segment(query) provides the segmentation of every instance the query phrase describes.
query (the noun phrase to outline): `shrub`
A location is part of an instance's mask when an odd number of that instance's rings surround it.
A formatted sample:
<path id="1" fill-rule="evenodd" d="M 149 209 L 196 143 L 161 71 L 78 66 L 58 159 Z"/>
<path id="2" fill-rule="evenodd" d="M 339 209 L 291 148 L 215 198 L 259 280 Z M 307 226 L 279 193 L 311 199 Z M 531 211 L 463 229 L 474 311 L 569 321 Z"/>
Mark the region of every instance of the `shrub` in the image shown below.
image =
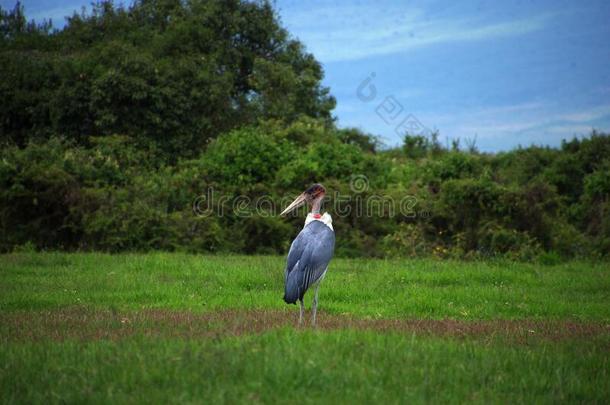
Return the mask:
<path id="1" fill-rule="evenodd" d="M 276 176 L 280 167 L 289 162 L 293 157 L 295 152 L 289 143 L 262 132 L 258 127 L 246 127 L 221 136 L 212 143 L 201 158 L 203 168 L 208 182 L 223 185 L 230 185 L 242 187 L 254 185 L 258 183 L 270 183 Z"/>
<path id="2" fill-rule="evenodd" d="M 520 232 L 514 229 L 509 229 L 492 222 L 484 224 L 479 233 L 478 244 L 478 250 L 482 256 L 488 257 L 490 256 L 503 255 L 510 258 L 520 260 L 530 260 L 537 256 L 541 250 L 539 245 L 536 240 L 524 232 Z"/>
<path id="3" fill-rule="evenodd" d="M 432 254 L 435 250 L 435 246 L 431 243 L 427 241 L 421 228 L 415 224 L 401 224 L 396 231 L 383 237 L 381 243 L 381 247 L 383 254 L 392 257 L 413 257 L 426 256 Z"/>
<path id="4" fill-rule="evenodd" d="M 69 248 L 76 246 L 80 237 L 80 230 L 77 219 L 71 215 L 71 207 L 80 203 L 81 191 L 78 179 L 71 171 L 72 166 L 71 162 L 81 151 L 75 150 L 69 153 L 69 145 L 61 139 L 53 139 L 45 143 L 31 143 L 25 148 L 10 147 L 3 150 L 0 165 L 0 222 L 2 226 L 2 232 L 0 236 L 0 250 L 4 251 L 11 250 L 13 246 L 30 242 L 38 248 L 58 247 Z"/>

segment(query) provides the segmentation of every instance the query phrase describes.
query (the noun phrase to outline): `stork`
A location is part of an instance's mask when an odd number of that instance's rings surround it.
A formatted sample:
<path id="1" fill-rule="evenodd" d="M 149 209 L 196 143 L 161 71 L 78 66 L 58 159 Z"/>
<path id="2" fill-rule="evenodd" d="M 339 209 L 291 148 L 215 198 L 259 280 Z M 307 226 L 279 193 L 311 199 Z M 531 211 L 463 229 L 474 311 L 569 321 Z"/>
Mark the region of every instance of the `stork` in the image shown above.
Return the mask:
<path id="1" fill-rule="evenodd" d="M 300 305 L 299 326 L 303 323 L 304 306 L 303 297 L 308 288 L 313 286 L 315 290 L 312 305 L 312 325 L 315 326 L 318 300 L 318 289 L 328 269 L 328 265 L 333 256 L 335 241 L 335 236 L 331 217 L 328 213 L 320 214 L 320 209 L 327 190 L 320 184 L 314 184 L 295 199 L 280 215 L 285 215 L 305 204 L 309 206 L 311 211 L 306 218 L 304 227 L 292 243 L 287 258 L 285 273 L 285 286 L 284 301 L 288 304 L 296 304 L 297 299 Z"/>

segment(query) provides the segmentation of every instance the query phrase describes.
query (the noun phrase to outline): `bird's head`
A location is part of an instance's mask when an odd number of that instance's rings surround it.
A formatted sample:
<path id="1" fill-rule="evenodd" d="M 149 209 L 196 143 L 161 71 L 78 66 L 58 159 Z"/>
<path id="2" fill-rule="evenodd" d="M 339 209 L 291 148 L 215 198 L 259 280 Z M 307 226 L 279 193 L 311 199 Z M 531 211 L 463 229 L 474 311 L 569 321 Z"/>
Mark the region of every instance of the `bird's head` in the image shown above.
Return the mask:
<path id="1" fill-rule="evenodd" d="M 315 183 L 317 184 L 314 184 L 297 197 L 280 215 L 282 216 L 287 214 L 291 212 L 301 206 L 307 204 L 312 210 L 316 212 L 320 210 L 321 203 L 325 196 L 326 191 L 323 185 Z"/>

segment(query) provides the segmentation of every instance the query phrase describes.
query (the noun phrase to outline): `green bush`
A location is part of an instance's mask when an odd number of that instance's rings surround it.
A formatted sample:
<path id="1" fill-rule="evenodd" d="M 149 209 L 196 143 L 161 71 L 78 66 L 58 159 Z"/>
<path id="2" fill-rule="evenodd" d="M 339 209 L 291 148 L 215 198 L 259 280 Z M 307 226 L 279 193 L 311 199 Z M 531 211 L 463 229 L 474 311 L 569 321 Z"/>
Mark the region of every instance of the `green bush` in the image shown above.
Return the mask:
<path id="1" fill-rule="evenodd" d="M 253 127 L 247 127 L 222 135 L 211 144 L 201 158 L 203 168 L 208 182 L 223 185 L 229 185 L 241 187 L 250 186 L 260 183 L 269 183 L 274 180 L 280 168 L 291 160 L 296 152 L 289 143 L 266 134 L 259 128 Z"/>
<path id="2" fill-rule="evenodd" d="M 478 252 L 487 257 L 501 255 L 514 259 L 521 260 L 530 260 L 537 256 L 542 250 L 536 240 L 524 232 L 520 232 L 515 229 L 508 229 L 493 222 L 484 224 L 479 233 Z"/>
<path id="3" fill-rule="evenodd" d="M 383 237 L 381 244 L 382 251 L 385 256 L 394 257 L 418 257 L 431 255 L 436 250 L 434 245 L 426 240 L 424 233 L 416 224 L 401 224 L 396 231 Z"/>
<path id="4" fill-rule="evenodd" d="M 73 216 L 70 207 L 78 205 L 82 197 L 78 176 L 71 172 L 73 160 L 78 159 L 79 149 L 68 151 L 68 145 L 62 140 L 54 139 L 45 143 L 32 143 L 26 148 L 9 147 L 3 150 L 0 165 L 0 220 L 3 228 L 0 237 L 0 250 L 5 251 L 11 250 L 15 246 L 30 242 L 40 248 L 72 248 L 78 243 L 81 229 L 78 224 L 78 219 Z"/>
<path id="5" fill-rule="evenodd" d="M 582 180 L 583 187 L 575 203 L 572 195 L 561 192 L 560 182 L 550 183 L 543 180 L 549 173 L 533 177 L 521 185 L 500 179 L 510 154 L 483 157 L 449 150 L 434 158 L 404 159 L 394 153 L 373 152 L 315 120 L 301 119 L 287 125 L 280 121 L 266 121 L 224 134 L 210 144 L 206 152 L 191 160 L 180 159 L 173 165 L 164 164 L 156 148 L 143 148 L 138 141 L 126 136 L 93 137 L 87 149 L 60 138 L 28 143 L 25 147 L 9 146 L 0 152 L 0 218 L 2 222 L 0 249 L 6 252 L 25 245 L 38 249 L 74 249 L 116 251 L 153 249 L 215 252 L 284 253 L 296 231 L 302 226 L 302 218 L 277 218 L 272 211 L 262 216 L 253 206 L 259 197 L 270 198 L 278 214 L 282 197 L 297 195 L 313 181 L 323 182 L 330 191 L 327 209 L 334 215 L 338 256 L 430 256 L 464 258 L 503 256 L 527 261 L 546 251 L 562 257 L 604 257 L 610 249 L 609 161 L 597 162 Z M 211 212 L 195 212 L 193 205 L 201 197 L 207 202 L 212 189 Z M 386 202 L 400 203 L 407 195 L 415 203 L 410 212 L 402 212 L 397 204 L 391 210 Z M 366 175 L 366 188 L 356 191 L 351 183 L 353 174 Z M 243 213 L 233 211 L 233 203 L 237 197 L 247 200 Z M 336 194 L 348 198 L 340 207 L 332 204 Z M 527 150 L 519 150 L 514 155 L 519 161 Z M 368 200 L 368 211 L 357 211 Z"/>

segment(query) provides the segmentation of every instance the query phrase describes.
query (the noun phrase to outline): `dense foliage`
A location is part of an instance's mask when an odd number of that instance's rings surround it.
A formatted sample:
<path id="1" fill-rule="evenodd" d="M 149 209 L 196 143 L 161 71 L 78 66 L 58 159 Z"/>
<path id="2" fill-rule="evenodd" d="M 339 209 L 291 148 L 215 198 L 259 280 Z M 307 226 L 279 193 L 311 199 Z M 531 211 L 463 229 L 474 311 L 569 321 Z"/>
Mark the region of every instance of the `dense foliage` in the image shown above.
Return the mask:
<path id="1" fill-rule="evenodd" d="M 1 250 L 6 251 L 29 242 L 39 248 L 90 249 L 114 251 L 148 249 L 284 253 L 302 218 L 281 219 L 277 214 L 287 203 L 284 196 L 294 196 L 313 181 L 322 181 L 330 191 L 326 207 L 333 214 L 338 238 L 338 253 L 345 256 L 430 255 L 461 257 L 486 257 L 500 254 L 525 260 L 550 251 L 552 256 L 601 257 L 610 252 L 610 136 L 594 133 L 590 138 L 565 142 L 561 149 L 532 147 L 494 155 L 443 150 L 435 155 L 428 153 L 418 159 L 409 158 L 403 151 L 365 152 L 359 146 L 343 142 L 340 130 L 332 130 L 309 118 L 285 126 L 271 121 L 257 126 L 243 127 L 219 136 L 195 159 L 183 159 L 173 165 L 159 164 L 150 151 L 139 148 L 133 139 L 120 136 L 93 138 L 88 148 L 58 138 L 3 149 L 0 166 Z M 354 180 L 354 174 L 366 175 L 363 189 Z"/>
<path id="2" fill-rule="evenodd" d="M 45 249 L 124 251 L 157 249 L 205 252 L 283 253 L 302 222 L 302 217 L 278 218 L 279 211 L 311 182 L 322 182 L 330 192 L 326 207 L 334 217 L 339 256 L 399 256 L 484 257 L 503 255 L 524 260 L 539 256 L 550 262 L 560 257 L 607 257 L 610 250 L 610 136 L 593 132 L 589 138 L 565 141 L 560 149 L 529 147 L 495 155 L 478 153 L 474 144 L 462 151 L 457 141 L 450 150 L 441 146 L 434 137 L 405 136 L 404 148 L 380 151 L 374 138 L 353 129 L 336 129 L 329 114 L 335 102 L 321 83 L 321 65 L 282 29 L 269 2 L 144 0 L 127 9 L 100 2 L 91 15 L 72 15 L 63 31 L 52 31 L 49 23 L 26 23 L 19 5 L 12 12 L 0 11 L 0 135 L 3 146 L 0 156 L 0 251 L 9 251 L 24 245 Z"/>
<path id="3" fill-rule="evenodd" d="M 211 139 L 223 132 L 265 118 L 281 118 L 291 121 L 302 114 L 331 121 L 330 112 L 334 106 L 334 100 L 320 83 L 323 74 L 319 63 L 279 25 L 269 2 L 182 0 L 139 0 L 129 9 L 114 6 L 110 1 L 95 3 L 91 14 L 73 14 L 62 31 L 52 31 L 50 24 L 26 24 L 22 9 L 18 3 L 12 12 L 0 11 L 0 98 L 3 104 L 0 110 L 0 139 L 8 139 L 23 147 L 30 139 L 45 139 L 54 134 L 60 135 L 87 146 L 91 137 L 118 134 L 131 136 L 140 145 L 153 145 L 163 152 L 161 157 L 194 156 Z"/>

